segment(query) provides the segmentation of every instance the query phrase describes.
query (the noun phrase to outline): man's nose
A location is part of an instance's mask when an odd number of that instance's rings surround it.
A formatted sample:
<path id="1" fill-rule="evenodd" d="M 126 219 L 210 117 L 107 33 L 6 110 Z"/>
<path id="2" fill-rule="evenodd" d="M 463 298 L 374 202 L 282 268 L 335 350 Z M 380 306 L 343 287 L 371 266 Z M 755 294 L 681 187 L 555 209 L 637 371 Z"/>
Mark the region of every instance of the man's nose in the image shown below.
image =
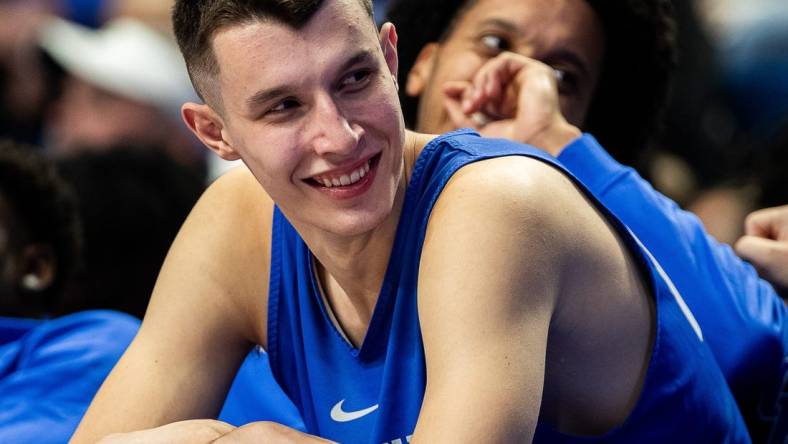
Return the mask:
<path id="1" fill-rule="evenodd" d="M 347 116 L 337 104 L 333 98 L 327 95 L 322 95 L 316 99 L 312 119 L 310 119 L 310 130 L 314 131 L 311 146 L 316 153 L 323 156 L 332 154 L 345 155 L 353 152 L 358 145 L 364 133 L 363 129 L 358 123 L 354 123 L 351 116 Z"/>

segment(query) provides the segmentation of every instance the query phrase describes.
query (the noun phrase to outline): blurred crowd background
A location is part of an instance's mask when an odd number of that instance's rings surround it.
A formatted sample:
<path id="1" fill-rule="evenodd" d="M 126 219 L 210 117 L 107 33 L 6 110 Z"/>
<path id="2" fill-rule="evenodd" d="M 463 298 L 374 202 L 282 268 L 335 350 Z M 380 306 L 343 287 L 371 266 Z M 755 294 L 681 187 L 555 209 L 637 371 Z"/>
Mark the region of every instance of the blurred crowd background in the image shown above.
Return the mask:
<path id="1" fill-rule="evenodd" d="M 0 0 L 0 139 L 11 139 L 55 163 L 75 195 L 83 226 L 83 261 L 69 294 L 93 294 L 92 300 L 70 303 L 73 308 L 113 308 L 141 316 L 165 253 L 184 218 L 206 185 L 231 166 L 210 155 L 186 129 L 178 116 L 181 103 L 194 98 L 182 60 L 169 35 L 169 2 L 162 0 Z M 632 165 L 658 189 L 700 216 L 710 233 L 723 242 L 733 242 L 741 235 L 744 217 L 753 209 L 788 203 L 788 26 L 788 3 L 783 0 L 690 0 L 674 2 L 679 18 L 679 59 L 670 103 L 663 126 Z M 374 1 L 378 19 L 385 17 L 385 1 Z"/>
<path id="2" fill-rule="evenodd" d="M 182 102 L 196 99 L 169 27 L 170 0 L 0 0 L 0 348 L 0 359 L 1 423 L 52 410 L 28 409 L 17 399 L 53 399 L 53 409 L 66 405 L 50 391 L 79 407 L 69 414 L 58 411 L 49 425 L 52 436 L 69 436 L 99 384 L 133 336 L 139 322 L 107 312 L 84 314 L 87 309 L 113 309 L 142 318 L 162 262 L 179 228 L 206 186 L 235 163 L 226 163 L 203 148 L 181 121 L 179 110 Z M 625 161 L 675 202 L 699 215 L 709 232 L 722 242 L 732 243 L 741 237 L 745 215 L 758 208 L 788 204 L 788 25 L 787 0 L 676 0 L 679 54 L 671 96 L 662 127 L 650 137 L 647 150 L 635 149 Z M 42 363 L 59 363 L 51 353 L 64 351 L 74 365 L 59 376 L 16 369 L 35 361 L 25 354 L 39 353 Z M 245 377 L 257 378 L 246 386 L 272 393 L 273 382 L 260 384 L 266 357 L 253 351 Z M 376 18 L 386 18 L 386 1 L 374 0 Z M 5 428 L 6 436 L 23 436 L 24 430 Z M 21 427 L 41 427 L 39 421 L 18 421 Z M 235 423 L 242 424 L 250 419 L 231 411 L 224 418 L 240 415 Z M 83 381 L 85 386 L 59 383 L 64 381 Z M 294 425 L 294 416 L 279 421 Z M 240 413 L 244 403 L 235 400 Z M 33 332 L 42 325 L 49 330 Z"/>

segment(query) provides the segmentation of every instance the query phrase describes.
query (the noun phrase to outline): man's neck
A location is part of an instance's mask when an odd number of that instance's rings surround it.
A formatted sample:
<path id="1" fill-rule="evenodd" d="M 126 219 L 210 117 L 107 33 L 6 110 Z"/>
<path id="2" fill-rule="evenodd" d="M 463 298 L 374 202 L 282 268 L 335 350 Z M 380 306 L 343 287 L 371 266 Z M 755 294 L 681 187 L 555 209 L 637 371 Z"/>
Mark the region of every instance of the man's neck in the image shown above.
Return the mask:
<path id="1" fill-rule="evenodd" d="M 404 199 L 406 185 L 404 180 L 400 186 L 390 215 L 376 228 L 370 232 L 352 239 L 328 237 L 312 245 L 306 240 L 316 260 L 315 264 L 316 274 L 329 307 L 333 312 L 339 327 L 354 345 L 360 345 L 365 334 L 380 292 L 394 242 Z"/>
<path id="2" fill-rule="evenodd" d="M 372 231 L 351 239 L 328 236 L 311 245 L 307 242 L 316 259 L 315 270 L 327 307 L 332 313 L 337 326 L 354 346 L 360 346 L 367 331 L 385 276 L 394 242 L 408 184 L 415 161 L 422 148 L 433 137 L 409 132 L 406 136 L 403 161 L 404 172 L 391 213 L 382 224 Z"/>

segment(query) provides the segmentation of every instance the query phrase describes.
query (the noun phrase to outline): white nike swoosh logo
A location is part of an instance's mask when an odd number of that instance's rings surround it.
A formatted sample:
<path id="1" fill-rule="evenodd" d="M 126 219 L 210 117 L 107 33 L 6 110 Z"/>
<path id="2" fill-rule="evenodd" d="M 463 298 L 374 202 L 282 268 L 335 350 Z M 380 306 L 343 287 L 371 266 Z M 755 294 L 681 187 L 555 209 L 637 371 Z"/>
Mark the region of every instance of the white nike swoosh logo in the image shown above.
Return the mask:
<path id="1" fill-rule="evenodd" d="M 341 408 L 345 400 L 343 399 L 333 406 L 331 410 L 330 415 L 333 420 L 337 422 L 347 422 L 355 420 L 365 416 L 369 414 L 378 409 L 379 405 L 377 404 L 368 408 L 361 410 L 350 412 L 346 412 Z"/>

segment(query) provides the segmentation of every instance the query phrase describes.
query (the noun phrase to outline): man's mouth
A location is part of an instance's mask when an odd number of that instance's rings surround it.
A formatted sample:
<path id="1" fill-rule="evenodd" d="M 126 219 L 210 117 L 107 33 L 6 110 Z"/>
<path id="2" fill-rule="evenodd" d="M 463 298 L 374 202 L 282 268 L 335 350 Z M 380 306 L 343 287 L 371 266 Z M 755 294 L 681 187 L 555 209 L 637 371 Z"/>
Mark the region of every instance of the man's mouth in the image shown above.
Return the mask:
<path id="1" fill-rule="evenodd" d="M 316 185 L 321 186 L 329 189 L 333 188 L 350 187 L 360 182 L 367 176 L 370 171 L 377 163 L 381 154 L 377 154 L 359 166 L 349 171 L 342 173 L 330 174 L 324 174 L 312 177 L 309 181 Z"/>

